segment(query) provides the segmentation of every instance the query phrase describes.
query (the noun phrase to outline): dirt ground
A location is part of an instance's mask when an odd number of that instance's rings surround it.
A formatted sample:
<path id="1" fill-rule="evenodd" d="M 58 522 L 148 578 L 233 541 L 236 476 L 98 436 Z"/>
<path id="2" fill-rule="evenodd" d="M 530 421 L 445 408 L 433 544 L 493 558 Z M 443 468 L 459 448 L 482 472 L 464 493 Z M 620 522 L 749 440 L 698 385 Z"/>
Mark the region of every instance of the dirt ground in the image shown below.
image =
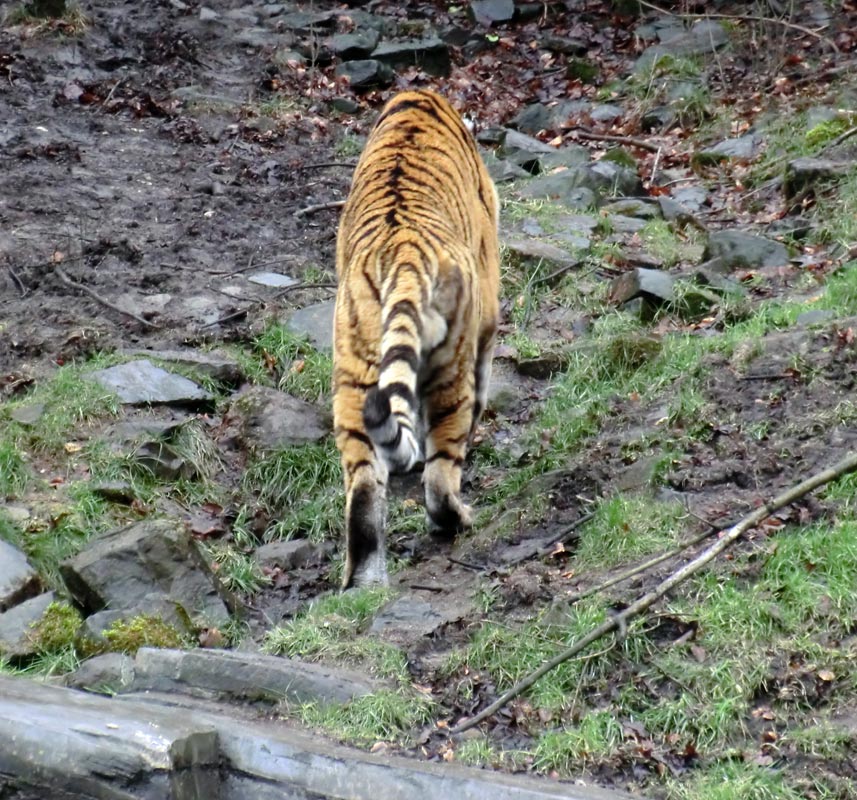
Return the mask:
<path id="1" fill-rule="evenodd" d="M 336 148 L 346 131 L 364 131 L 381 96 L 370 95 L 356 119 L 331 112 L 326 101 L 306 98 L 271 115 L 264 111 L 280 97 L 271 90 L 272 52 L 268 43 L 248 44 L 201 20 L 197 3 L 125 2 L 83 4 L 91 24 L 75 37 L 59 28 L 36 31 L 14 26 L 0 30 L 0 391 L 10 398 L 60 365 L 101 352 L 135 348 L 181 348 L 249 340 L 270 318 L 330 295 L 312 288 L 279 297 L 245 281 L 249 269 L 270 267 L 300 280 L 332 277 L 336 210 L 295 217 L 299 209 L 344 198 L 350 171 L 313 165 L 347 161 Z M 701 518 L 720 525 L 857 447 L 857 430 L 802 422 L 853 397 L 857 375 L 853 338 L 836 334 L 853 326 L 854 319 L 769 337 L 742 379 L 727 359 L 711 356 L 705 393 L 715 434 L 676 454 L 665 475 L 661 495 L 679 499 Z M 534 489 L 549 498 L 545 518 L 537 528 L 515 529 L 507 544 L 491 548 L 486 534 L 456 552 L 457 564 L 411 537 L 391 541 L 393 553 L 413 556 L 413 565 L 395 576 L 400 586 L 443 586 L 470 597 L 475 580 L 473 567 L 487 568 L 511 620 L 523 618 L 558 595 L 598 582 L 564 567 L 567 554 L 551 565 L 527 557 L 585 510 L 581 499 L 603 496 L 632 484 L 640 460 L 628 444 L 661 436 L 664 409 L 633 398 L 616 399 L 611 424 L 572 461 Z M 467 639 L 477 611 L 451 590 L 444 596 L 431 592 L 432 603 L 447 606 L 450 622 L 431 638 L 405 642 L 416 683 L 432 685 L 442 656 Z M 287 589 L 269 589 L 255 600 L 276 620 L 292 615 L 302 601 L 329 585 L 325 566 L 298 574 Z M 534 380 L 531 395 L 503 429 L 488 420 L 484 436 L 513 436 L 548 386 Z M 607 785 L 633 785 L 637 776 L 631 763 L 602 767 L 596 778 Z M 828 510 L 810 497 L 782 514 L 782 520 L 813 521 Z M 664 576 L 655 571 L 617 596 L 617 607 Z M 470 714 L 492 696 L 493 686 L 482 686 L 457 713 Z M 811 382 L 795 365 L 794 353 L 802 347 L 814 354 Z M 494 734 L 510 743 L 520 734 L 508 714 L 499 720 Z M 431 757 L 439 757 L 441 740 L 430 737 L 420 744 Z M 747 427 L 763 424 L 763 436 L 747 437 Z M 209 3 L 223 14 L 238 3 Z M 670 753 L 671 768 L 681 770 L 680 756 Z M 838 775 L 849 771 L 841 765 L 824 765 Z M 517 568 L 500 569 L 520 556 Z M 663 630 L 665 640 L 683 631 Z M 398 488 L 417 494 L 417 484 Z"/>

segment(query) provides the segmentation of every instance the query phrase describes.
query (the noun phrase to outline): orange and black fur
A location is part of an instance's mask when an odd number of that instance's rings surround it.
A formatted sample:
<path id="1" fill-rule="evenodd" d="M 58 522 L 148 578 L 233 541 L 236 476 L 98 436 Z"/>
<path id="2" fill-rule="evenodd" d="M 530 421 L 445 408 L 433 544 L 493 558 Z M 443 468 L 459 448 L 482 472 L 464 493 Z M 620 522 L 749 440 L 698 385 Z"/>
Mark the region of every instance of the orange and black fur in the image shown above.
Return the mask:
<path id="1" fill-rule="evenodd" d="M 386 583 L 385 536 L 387 478 L 390 472 L 405 472 L 422 462 L 428 525 L 435 535 L 451 536 L 471 525 L 471 513 L 460 497 L 461 475 L 467 448 L 486 400 L 498 319 L 499 259 L 497 235 L 497 194 L 471 135 L 447 100 L 429 91 L 415 91 L 398 94 L 384 107 L 359 161 L 341 219 L 337 244 L 338 289 L 334 326 L 334 421 L 336 442 L 341 454 L 346 494 L 346 556 L 343 587 Z"/>

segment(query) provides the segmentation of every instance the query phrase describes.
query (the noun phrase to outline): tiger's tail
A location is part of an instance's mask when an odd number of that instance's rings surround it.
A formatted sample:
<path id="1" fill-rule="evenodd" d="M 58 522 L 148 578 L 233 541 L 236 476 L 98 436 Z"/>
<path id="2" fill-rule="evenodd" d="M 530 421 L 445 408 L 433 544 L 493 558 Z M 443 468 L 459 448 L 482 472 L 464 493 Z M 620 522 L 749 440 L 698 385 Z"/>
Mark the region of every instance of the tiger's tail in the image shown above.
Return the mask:
<path id="1" fill-rule="evenodd" d="M 408 472 L 423 459 L 420 433 L 417 428 L 419 417 L 417 390 L 423 355 L 424 313 L 421 301 L 426 292 L 418 271 L 400 257 L 390 273 L 385 294 L 387 298 L 382 310 L 382 332 L 378 383 L 368 391 L 364 402 L 363 419 L 366 431 L 390 472 Z"/>

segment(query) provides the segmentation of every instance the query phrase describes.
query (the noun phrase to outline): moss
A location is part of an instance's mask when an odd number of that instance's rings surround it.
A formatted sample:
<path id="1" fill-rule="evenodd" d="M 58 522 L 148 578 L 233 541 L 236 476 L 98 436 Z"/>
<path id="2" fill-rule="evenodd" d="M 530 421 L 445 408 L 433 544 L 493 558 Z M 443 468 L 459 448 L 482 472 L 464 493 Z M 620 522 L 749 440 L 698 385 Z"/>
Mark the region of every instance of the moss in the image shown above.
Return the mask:
<path id="1" fill-rule="evenodd" d="M 181 648 L 187 646 L 186 640 L 176 628 L 163 620 L 161 616 L 143 614 L 128 620 L 118 620 L 103 633 L 108 645 L 109 650 L 127 653 L 133 655 L 140 647 Z"/>
<path id="2" fill-rule="evenodd" d="M 82 624 L 82 618 L 78 611 L 68 604 L 61 602 L 53 602 L 46 609 L 42 617 L 31 626 L 32 631 L 31 636 L 36 650 L 40 653 L 57 653 L 72 647 L 78 632 Z"/>

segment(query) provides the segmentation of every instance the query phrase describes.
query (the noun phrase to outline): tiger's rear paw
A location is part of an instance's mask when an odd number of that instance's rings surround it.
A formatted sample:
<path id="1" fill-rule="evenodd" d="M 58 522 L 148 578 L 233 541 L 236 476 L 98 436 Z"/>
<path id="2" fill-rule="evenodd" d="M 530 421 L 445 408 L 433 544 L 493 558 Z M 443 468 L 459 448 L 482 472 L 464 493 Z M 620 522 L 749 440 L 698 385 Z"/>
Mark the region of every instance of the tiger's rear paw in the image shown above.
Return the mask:
<path id="1" fill-rule="evenodd" d="M 386 560 L 382 551 L 376 550 L 354 568 L 349 580 L 343 586 L 344 590 L 357 588 L 376 587 L 385 587 L 389 585 L 389 581 L 386 564 Z"/>
<path id="2" fill-rule="evenodd" d="M 428 502 L 427 511 L 427 517 L 428 529 L 431 536 L 438 539 L 450 540 L 460 533 L 471 528 L 473 523 L 471 509 L 457 497 L 446 495 L 437 503 Z"/>

